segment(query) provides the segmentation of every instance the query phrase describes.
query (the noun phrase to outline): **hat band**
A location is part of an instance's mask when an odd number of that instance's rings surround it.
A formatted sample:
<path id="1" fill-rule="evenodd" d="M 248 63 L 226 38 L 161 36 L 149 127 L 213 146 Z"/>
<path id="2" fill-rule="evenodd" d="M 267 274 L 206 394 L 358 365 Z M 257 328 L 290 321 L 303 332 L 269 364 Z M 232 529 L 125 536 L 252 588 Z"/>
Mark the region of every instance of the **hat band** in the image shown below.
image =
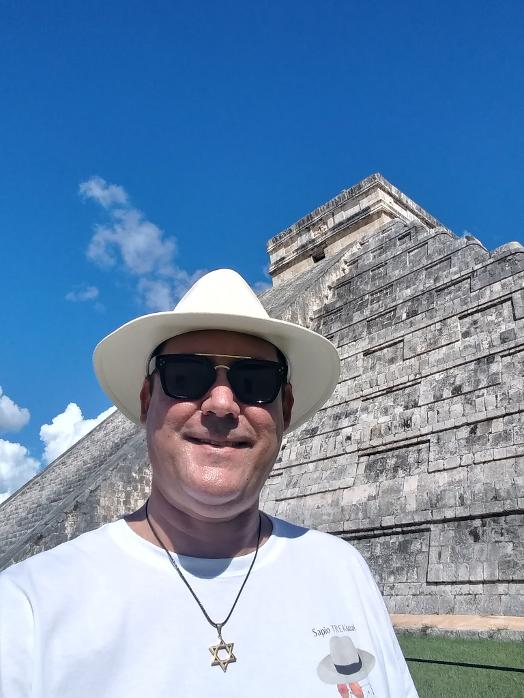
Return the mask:
<path id="1" fill-rule="evenodd" d="M 350 675 L 359 671 L 362 667 L 362 661 L 359 656 L 359 660 L 356 662 L 351 664 L 343 665 L 333 664 L 338 673 L 345 675 Z"/>

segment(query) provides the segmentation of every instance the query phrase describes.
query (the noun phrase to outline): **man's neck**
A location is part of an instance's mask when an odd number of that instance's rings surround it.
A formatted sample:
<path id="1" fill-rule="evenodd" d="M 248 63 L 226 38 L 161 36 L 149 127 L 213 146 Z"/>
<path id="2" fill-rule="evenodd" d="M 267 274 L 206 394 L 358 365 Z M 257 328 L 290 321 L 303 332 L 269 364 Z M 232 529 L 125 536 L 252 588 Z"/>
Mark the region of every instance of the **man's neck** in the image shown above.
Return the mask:
<path id="1" fill-rule="evenodd" d="M 261 520 L 260 547 L 264 544 L 271 535 L 272 527 L 270 519 L 259 511 L 257 506 L 240 513 L 232 519 L 220 520 L 195 518 L 171 505 L 161 496 L 153 492 L 148 502 L 147 513 L 152 526 L 163 544 L 168 550 L 184 555 L 207 558 L 229 558 L 247 554 L 254 551 L 257 545 L 260 516 Z M 134 532 L 149 542 L 159 546 L 159 543 L 146 517 L 146 506 L 144 505 L 138 510 L 124 518 Z"/>

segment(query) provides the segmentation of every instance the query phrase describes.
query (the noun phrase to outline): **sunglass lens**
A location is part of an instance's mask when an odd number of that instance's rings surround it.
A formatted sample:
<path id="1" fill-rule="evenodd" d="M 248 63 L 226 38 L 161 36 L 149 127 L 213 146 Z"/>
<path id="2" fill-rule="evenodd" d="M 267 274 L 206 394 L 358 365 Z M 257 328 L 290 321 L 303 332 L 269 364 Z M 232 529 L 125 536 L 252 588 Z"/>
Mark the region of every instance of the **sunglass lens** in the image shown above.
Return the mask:
<path id="1" fill-rule="evenodd" d="M 229 380 L 238 399 L 247 404 L 266 404 L 272 402 L 276 397 L 281 386 L 281 382 L 278 371 L 278 366 L 269 364 L 241 362 L 233 366 L 229 372 Z"/>
<path id="2" fill-rule="evenodd" d="M 186 399 L 191 400 L 200 398 L 206 393 L 214 381 L 215 377 L 215 372 L 213 368 L 208 362 L 197 357 L 184 357 L 180 356 L 175 359 L 167 361 L 164 368 L 164 390 L 169 396 L 180 399 Z"/>

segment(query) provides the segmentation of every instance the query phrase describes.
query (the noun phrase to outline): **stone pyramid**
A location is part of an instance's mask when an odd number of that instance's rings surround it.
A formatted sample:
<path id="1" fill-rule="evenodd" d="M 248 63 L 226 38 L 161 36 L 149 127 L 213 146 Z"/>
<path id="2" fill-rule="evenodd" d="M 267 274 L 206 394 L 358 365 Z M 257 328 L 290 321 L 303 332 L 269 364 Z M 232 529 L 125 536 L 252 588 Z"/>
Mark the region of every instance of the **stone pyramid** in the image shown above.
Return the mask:
<path id="1" fill-rule="evenodd" d="M 524 564 L 523 485 L 524 457 L 524 246 L 513 241 L 489 253 L 474 236 L 457 237 L 377 173 L 342 193 L 269 241 L 268 248 L 273 287 L 260 298 L 271 315 L 301 323 L 326 335 L 337 345 L 342 359 L 342 376 L 333 397 L 315 417 L 284 440 L 281 453 L 261 497 L 266 512 L 345 537 L 357 546 L 372 567 L 391 613 L 477 613 L 523 615 Z M 143 432 L 116 412 L 0 506 L 0 568 L 87 531 L 138 507 L 147 496 L 150 474 Z"/>

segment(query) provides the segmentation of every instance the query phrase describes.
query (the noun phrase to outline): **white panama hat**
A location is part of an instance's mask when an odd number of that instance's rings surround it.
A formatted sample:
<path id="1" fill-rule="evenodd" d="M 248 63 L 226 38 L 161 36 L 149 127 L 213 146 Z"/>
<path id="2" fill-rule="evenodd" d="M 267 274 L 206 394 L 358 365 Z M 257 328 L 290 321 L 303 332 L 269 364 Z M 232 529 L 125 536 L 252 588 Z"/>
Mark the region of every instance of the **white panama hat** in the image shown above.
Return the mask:
<path id="1" fill-rule="evenodd" d="M 373 668 L 376 660 L 372 654 L 361 649 L 356 648 L 352 640 L 349 636 L 334 636 L 330 638 L 330 654 L 325 657 L 320 663 L 317 668 L 317 674 L 322 681 L 330 684 L 358 682 L 367 677 Z"/>
<path id="2" fill-rule="evenodd" d="M 289 382 L 293 384 L 294 404 L 288 432 L 302 424 L 322 406 L 332 393 L 337 383 L 340 369 L 340 360 L 336 349 L 331 342 L 317 333 L 296 324 L 270 318 L 255 293 L 238 273 L 229 269 L 220 269 L 202 276 L 184 295 L 173 310 L 141 316 L 125 324 L 104 338 L 95 349 L 93 359 L 96 375 L 102 388 L 122 413 L 135 423 L 140 423 L 140 391 L 152 352 L 160 344 L 171 337 L 194 331 L 210 329 L 231 331 L 260 337 L 276 346 L 286 357 L 289 367 Z"/>

